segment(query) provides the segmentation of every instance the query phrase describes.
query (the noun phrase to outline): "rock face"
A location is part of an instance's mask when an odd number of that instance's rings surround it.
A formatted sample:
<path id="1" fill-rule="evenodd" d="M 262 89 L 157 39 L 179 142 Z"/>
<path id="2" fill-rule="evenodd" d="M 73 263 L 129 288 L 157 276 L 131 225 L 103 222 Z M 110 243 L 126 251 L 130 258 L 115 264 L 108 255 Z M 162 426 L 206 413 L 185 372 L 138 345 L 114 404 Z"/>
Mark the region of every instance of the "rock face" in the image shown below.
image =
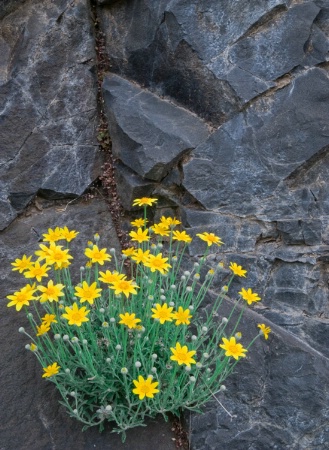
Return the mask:
<path id="1" fill-rule="evenodd" d="M 141 176 L 158 182 L 165 177 L 173 166 L 187 151 L 192 149 L 205 140 L 209 133 L 205 124 L 199 119 L 185 110 L 157 97 L 157 96 L 145 91 L 116 75 L 111 75 L 106 77 L 103 83 L 103 93 L 109 121 L 109 127 L 115 156 Z"/>
<path id="2" fill-rule="evenodd" d="M 219 234 L 225 243 L 219 256 L 213 256 L 213 263 L 235 261 L 248 269 L 248 287 L 253 287 L 263 299 L 246 318 L 242 331 L 247 337 L 253 324 L 266 321 L 274 330 L 274 336 L 246 360 L 228 384 L 228 393 L 219 400 L 235 417 L 232 421 L 217 402 L 209 404 L 204 415 L 192 417 L 192 449 L 199 450 L 223 448 L 230 450 L 261 449 L 323 450 L 327 447 L 329 431 L 325 423 L 327 417 L 329 312 L 328 299 L 329 223 L 328 219 L 329 131 L 327 118 L 329 114 L 329 7 L 326 1 L 257 0 L 253 1 L 189 0 L 166 1 L 136 0 L 122 1 L 98 8 L 102 28 L 107 37 L 107 47 L 113 80 L 119 76 L 139 84 L 139 96 L 143 96 L 142 113 L 135 108 L 135 119 L 127 121 L 129 105 L 137 100 L 132 91 L 115 88 L 116 98 L 106 98 L 108 119 L 114 132 L 113 146 L 119 160 L 122 197 L 138 188 L 159 198 L 159 214 L 171 204 L 180 215 L 184 225 L 192 235 L 206 230 Z M 126 140 L 130 126 L 156 102 L 170 102 L 176 110 L 186 109 L 185 115 L 195 113 L 209 125 L 210 134 L 186 154 L 177 146 L 167 153 L 166 176 L 153 177 L 140 170 L 140 164 L 130 163 L 136 158 L 137 146 Z M 152 144 L 144 126 L 138 128 L 138 148 L 149 146 L 147 162 L 141 160 L 144 167 L 162 162 L 164 156 Z M 205 247 L 196 238 L 190 246 L 191 255 L 200 255 Z M 244 285 L 236 280 L 231 287 L 233 298 Z M 219 288 L 226 278 L 226 271 L 217 281 Z M 105 82 L 105 92 L 115 91 Z M 119 125 L 120 129 L 120 143 L 116 138 Z"/>
<path id="3" fill-rule="evenodd" d="M 258 341 L 255 350 L 237 366 L 235 375 L 227 381 L 227 391 L 205 407 L 204 414 L 188 416 L 193 450 L 252 450 L 326 450 L 329 440 L 329 350 L 328 264 L 329 260 L 329 126 L 329 9 L 328 0 L 94 0 L 90 3 L 85 0 L 2 0 L 0 8 L 0 215 L 3 297 L 17 286 L 13 272 L 8 276 L 9 263 L 23 252 L 30 252 L 46 227 L 66 225 L 81 230 L 80 243 L 87 240 L 91 229 L 109 238 L 112 246 L 119 246 L 106 205 L 98 198 L 89 203 L 69 204 L 71 198 L 79 197 L 99 175 L 103 157 L 96 146 L 97 96 L 94 24 L 105 34 L 109 71 L 104 79 L 103 94 L 116 161 L 117 181 L 123 206 L 129 211 L 134 197 L 153 195 L 159 198 L 156 217 L 171 208 L 192 236 L 206 230 L 220 235 L 225 244 L 219 254 L 210 254 L 208 266 L 235 261 L 249 270 L 247 280 L 235 279 L 230 295 L 233 299 L 242 287 L 252 287 L 264 300 L 248 310 L 240 329 L 247 343 L 258 323 L 266 322 L 273 330 L 268 341 Z M 18 315 L 8 313 L 5 299 L 2 304 L 3 380 L 9 395 L 3 399 L 0 446 L 4 450 L 15 448 L 45 450 L 51 448 L 121 448 L 115 437 L 105 440 L 95 429 L 81 435 L 79 424 L 68 419 L 57 403 L 56 391 L 40 381 L 40 368 L 23 347 L 25 342 L 18 337 L 14 350 L 8 337 L 22 324 Z M 158 448 L 169 449 L 173 446 L 169 430 L 159 421 L 151 430 L 148 426 L 144 435 L 137 430 L 127 437 L 129 449 L 150 448 L 159 434 L 166 436 Z M 190 247 L 191 257 L 203 253 L 205 243 L 194 239 Z M 227 269 L 216 278 L 216 289 L 227 281 Z M 36 198 L 35 207 L 26 205 Z M 35 390 L 36 376 L 41 386 Z"/>
<path id="4" fill-rule="evenodd" d="M 95 61 L 94 42 L 91 25 L 87 18 L 89 14 L 88 1 L 80 0 L 70 3 L 65 0 L 47 1 L 6 1 L 0 7 L 1 30 L 0 35 L 0 92 L 1 110 L 0 133 L 1 148 L 0 171 L 0 229 L 4 229 L 38 192 L 48 197 L 56 198 L 81 195 L 99 174 L 102 158 L 98 151 L 95 135 L 96 117 L 96 85 L 95 77 L 90 70 Z"/>

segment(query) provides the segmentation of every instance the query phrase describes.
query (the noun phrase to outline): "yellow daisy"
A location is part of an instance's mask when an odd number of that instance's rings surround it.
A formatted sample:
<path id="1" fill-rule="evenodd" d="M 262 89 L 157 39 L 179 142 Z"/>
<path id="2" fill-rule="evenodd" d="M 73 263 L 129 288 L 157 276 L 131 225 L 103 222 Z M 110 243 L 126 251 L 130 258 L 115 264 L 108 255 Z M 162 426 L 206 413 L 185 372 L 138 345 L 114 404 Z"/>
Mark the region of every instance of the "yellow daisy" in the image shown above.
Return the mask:
<path id="1" fill-rule="evenodd" d="M 206 232 L 197 234 L 195 235 L 199 237 L 199 238 L 206 242 L 208 246 L 215 244 L 218 246 L 222 245 L 223 243 L 220 238 L 213 233 L 209 233 Z"/>
<path id="2" fill-rule="evenodd" d="M 85 322 L 89 321 L 89 317 L 88 319 L 87 316 L 91 310 L 87 310 L 86 307 L 82 307 L 79 309 L 78 305 L 79 304 L 75 303 L 70 307 L 65 307 L 65 309 L 66 313 L 62 314 L 62 318 L 63 317 L 68 320 L 68 325 L 76 325 L 80 327 L 81 326 L 83 322 Z"/>
<path id="3" fill-rule="evenodd" d="M 105 261 L 109 261 L 111 260 L 111 256 L 110 255 L 106 253 L 107 248 L 104 248 L 100 250 L 97 245 L 93 245 L 93 247 L 91 248 L 86 248 L 85 253 L 86 256 L 90 259 L 92 263 L 97 263 L 101 265 L 103 265 Z"/>
<path id="4" fill-rule="evenodd" d="M 242 277 L 246 277 L 246 275 L 247 271 L 242 268 L 242 266 L 238 265 L 234 262 L 234 263 L 231 262 L 229 267 L 235 275 Z"/>
<path id="5" fill-rule="evenodd" d="M 159 392 L 159 390 L 155 388 L 157 387 L 159 383 L 157 382 L 152 382 L 152 377 L 150 377 L 150 376 L 146 379 L 139 375 L 138 378 L 138 382 L 137 380 L 133 380 L 135 387 L 136 388 L 131 391 L 135 394 L 138 395 L 140 400 L 143 400 L 145 397 L 152 398 L 155 396 L 153 395 Z"/>
<path id="6" fill-rule="evenodd" d="M 133 201 L 133 206 L 152 206 L 152 204 L 157 202 L 159 200 L 155 198 L 141 197 L 143 198 L 138 198 Z"/>
<path id="7" fill-rule="evenodd" d="M 232 357 L 237 360 L 241 357 L 246 357 L 245 353 L 247 352 L 247 349 L 243 348 L 242 344 L 236 342 L 236 338 L 232 336 L 229 340 L 225 338 L 222 338 L 223 344 L 219 344 L 219 347 L 223 348 L 225 351 L 225 356 Z"/>
<path id="8" fill-rule="evenodd" d="M 63 291 L 61 290 L 63 290 L 65 286 L 59 283 L 55 285 L 54 284 L 52 280 L 50 280 L 47 285 L 47 287 L 42 286 L 38 286 L 38 290 L 42 293 L 40 297 L 40 302 L 43 303 L 47 301 L 52 302 L 54 301 L 57 302 L 59 301 L 59 297 L 61 297 L 65 295 Z"/>
<path id="9" fill-rule="evenodd" d="M 56 362 L 42 369 L 45 373 L 41 376 L 45 378 L 54 376 L 55 375 L 59 372 L 60 367 Z"/>
<path id="10" fill-rule="evenodd" d="M 171 268 L 171 265 L 165 262 L 169 259 L 168 258 L 164 258 L 162 257 L 162 253 L 157 254 L 159 255 L 149 255 L 148 261 L 144 263 L 145 266 L 150 268 L 151 272 L 159 271 L 161 274 L 165 274 L 168 269 Z"/>
<path id="11" fill-rule="evenodd" d="M 18 270 L 20 274 L 26 270 L 29 270 L 33 264 L 31 261 L 32 256 L 27 257 L 26 255 L 23 255 L 22 259 L 16 259 L 15 262 L 11 263 L 12 267 L 13 266 L 15 267 L 11 270 L 15 271 Z"/>
<path id="12" fill-rule="evenodd" d="M 86 301 L 91 305 L 93 304 L 95 299 L 101 297 L 101 293 L 102 289 L 96 287 L 96 282 L 95 282 L 90 285 L 85 281 L 83 281 L 82 286 L 83 287 L 77 286 L 75 288 L 75 296 L 79 297 L 80 298 L 80 302 L 82 303 Z"/>
<path id="13" fill-rule="evenodd" d="M 265 324 L 258 324 L 257 327 L 260 328 L 260 333 L 263 334 L 265 339 L 267 340 L 268 338 L 269 333 L 271 332 L 271 328 L 266 326 Z"/>
<path id="14" fill-rule="evenodd" d="M 136 314 L 134 313 L 129 314 L 127 311 L 125 314 L 120 314 L 121 321 L 119 321 L 119 325 L 120 324 L 126 325 L 129 329 L 137 328 L 137 324 L 142 321 L 140 319 L 136 318 Z"/>
<path id="15" fill-rule="evenodd" d="M 190 324 L 190 320 L 189 320 L 192 316 L 189 309 L 184 310 L 181 306 L 178 309 L 178 311 L 174 311 L 173 315 L 173 319 L 176 320 L 175 325 L 179 325 L 181 324 L 186 325 Z"/>
<path id="16" fill-rule="evenodd" d="M 104 283 L 110 284 L 120 280 L 126 278 L 124 274 L 120 274 L 120 273 L 116 271 L 112 272 L 110 270 L 106 270 L 106 272 L 99 271 L 99 281 L 103 282 Z"/>
<path id="17" fill-rule="evenodd" d="M 111 289 L 115 290 L 115 295 L 116 295 L 123 293 L 128 299 L 129 294 L 131 294 L 136 295 L 137 293 L 136 289 L 139 288 L 132 280 L 128 280 L 122 279 L 121 280 L 114 282 L 110 288 Z"/>
<path id="18" fill-rule="evenodd" d="M 252 292 L 252 289 L 248 288 L 246 291 L 243 287 L 239 293 L 244 300 L 247 301 L 248 305 L 250 305 L 254 302 L 257 302 L 261 300 L 257 293 Z"/>
<path id="19" fill-rule="evenodd" d="M 187 346 L 181 346 L 181 344 L 177 342 L 175 348 L 172 347 L 171 350 L 173 354 L 174 355 L 169 358 L 174 361 L 175 361 L 180 365 L 184 364 L 188 366 L 192 365 L 190 364 L 194 364 L 197 362 L 192 358 L 196 353 L 196 351 L 189 351 Z"/>
<path id="20" fill-rule="evenodd" d="M 167 321 L 172 321 L 174 316 L 173 312 L 172 314 L 173 307 L 168 307 L 167 303 L 162 304 L 164 305 L 159 304 L 155 304 L 155 308 L 152 308 L 152 312 L 154 313 L 151 317 L 160 321 L 160 324 L 164 324 Z"/>
<path id="21" fill-rule="evenodd" d="M 174 231 L 173 234 L 173 240 L 182 241 L 188 243 L 192 242 L 192 238 L 184 231 L 180 232 L 181 231 Z"/>
<path id="22" fill-rule="evenodd" d="M 136 241 L 140 243 L 147 241 L 149 241 L 150 237 L 148 235 L 148 229 L 142 230 L 142 228 L 138 228 L 137 231 L 138 232 L 132 231 L 129 233 L 129 237 L 130 235 L 132 241 Z"/>

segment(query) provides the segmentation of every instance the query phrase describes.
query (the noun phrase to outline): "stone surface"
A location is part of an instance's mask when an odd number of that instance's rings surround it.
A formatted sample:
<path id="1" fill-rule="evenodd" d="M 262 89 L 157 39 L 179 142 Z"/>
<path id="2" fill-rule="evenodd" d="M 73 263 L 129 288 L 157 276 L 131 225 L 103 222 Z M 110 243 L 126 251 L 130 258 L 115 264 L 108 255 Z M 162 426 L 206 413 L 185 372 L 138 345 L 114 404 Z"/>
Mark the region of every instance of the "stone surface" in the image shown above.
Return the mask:
<path id="1" fill-rule="evenodd" d="M 0 97 L 1 107 L 0 134 L 1 146 L 0 169 L 0 185 L 1 197 L 11 205 L 5 213 L 1 213 L 0 229 L 4 228 L 28 203 L 39 192 L 46 196 L 63 197 L 81 195 L 99 175 L 102 157 L 98 150 L 95 134 L 96 118 L 96 84 L 91 69 L 95 62 L 94 41 L 89 15 L 88 2 L 84 0 L 79 0 L 70 3 L 65 0 L 27 2 L 7 1 L 0 8 L 2 20 L 0 26 Z"/>
<path id="2" fill-rule="evenodd" d="M 328 38 L 322 22 L 326 13 L 325 4 L 309 1 L 293 2 L 286 0 L 240 0 L 232 2 L 220 1 L 179 0 L 174 2 L 158 1 L 155 6 L 153 0 L 133 0 L 127 8 L 126 2 L 121 2 L 101 11 L 103 29 L 107 36 L 107 46 L 112 70 L 136 81 L 162 95 L 171 97 L 216 125 L 220 124 L 241 109 L 242 105 L 275 85 L 277 79 L 298 66 L 318 64 L 328 59 Z"/>
<path id="3" fill-rule="evenodd" d="M 155 95 L 146 91 L 116 75 L 107 75 L 103 83 L 103 93 L 108 120 L 113 152 L 116 157 L 142 177 L 152 180 L 159 181 L 166 176 L 174 164 L 188 151 L 192 149 L 205 140 L 209 133 L 206 125 L 198 118 L 187 111 L 159 98 Z"/>
<path id="4" fill-rule="evenodd" d="M 224 124 L 193 152 L 193 158 L 184 167 L 184 187 L 206 208 L 234 212 L 242 215 L 260 213 L 271 207 L 274 198 L 282 195 L 278 188 L 284 188 L 296 174 L 296 170 L 315 163 L 315 158 L 320 159 L 326 158 L 329 144 L 329 125 L 324 119 L 329 113 L 329 79 L 328 74 L 324 69 L 313 68 L 300 75 L 289 85 L 275 92 L 272 96 L 261 98 L 246 110 Z"/>
<path id="5" fill-rule="evenodd" d="M 99 449 L 121 449 L 142 450 L 152 447 L 156 439 L 159 450 L 174 450 L 170 423 L 166 423 L 161 419 L 149 421 L 146 428 L 137 428 L 129 431 L 124 446 L 119 435 L 110 433 L 110 426 L 101 435 L 97 428 L 91 428 L 84 432 L 81 432 L 82 424 L 68 416 L 64 407 L 59 404 L 60 397 L 54 385 L 42 379 L 42 369 L 33 354 L 24 348 L 28 342 L 27 337 L 17 332 L 19 327 L 28 325 L 24 312 L 17 312 L 12 308 L 5 307 L 8 302 L 5 296 L 22 286 L 22 276 L 16 272 L 12 272 L 10 263 L 23 254 L 33 254 L 43 233 L 47 232 L 48 228 L 65 225 L 80 232 L 77 238 L 72 243 L 72 252 L 75 258 L 73 263 L 78 274 L 80 266 L 86 262 L 83 250 L 96 231 L 100 234 L 102 247 L 115 248 L 120 252 L 120 247 L 110 215 L 107 204 L 99 198 L 86 202 L 72 202 L 67 201 L 47 202 L 39 198 L 37 204 L 38 208 L 31 206 L 0 234 L 1 277 L 1 324 L 0 331 L 2 344 L 1 359 L 2 401 L 0 428 L 0 449 L 5 450 L 19 449 L 23 450 L 76 449 L 82 450 Z"/>
<path id="6" fill-rule="evenodd" d="M 258 340 L 251 350 L 249 356 L 238 364 L 235 375 L 225 381 L 227 391 L 218 397 L 221 405 L 214 401 L 210 402 L 204 409 L 204 415 L 193 415 L 191 422 L 191 446 L 193 450 L 216 450 L 221 447 L 227 450 L 244 450 L 248 448 L 254 450 L 273 449 L 280 450 L 324 450 L 327 446 L 329 436 L 328 417 L 328 388 L 327 376 L 329 368 L 329 360 L 290 336 L 286 331 L 272 325 L 273 333 L 266 342 L 263 338 Z M 251 331 L 262 318 L 253 313 L 242 325 L 242 342 L 249 342 Z M 232 419 L 223 408 L 231 414 Z"/>

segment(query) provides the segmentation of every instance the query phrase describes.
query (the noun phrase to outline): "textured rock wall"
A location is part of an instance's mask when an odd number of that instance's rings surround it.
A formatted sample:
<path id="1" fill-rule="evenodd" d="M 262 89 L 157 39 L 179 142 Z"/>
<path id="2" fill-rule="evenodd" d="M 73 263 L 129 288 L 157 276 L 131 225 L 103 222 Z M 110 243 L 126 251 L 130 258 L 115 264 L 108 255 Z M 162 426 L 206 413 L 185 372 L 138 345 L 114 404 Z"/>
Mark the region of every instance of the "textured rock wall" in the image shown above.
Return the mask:
<path id="1" fill-rule="evenodd" d="M 0 229 L 4 229 L 24 208 L 37 193 L 50 197 L 56 198 L 81 195 L 98 176 L 102 160 L 95 137 L 97 112 L 95 75 L 91 70 L 95 63 L 94 39 L 88 2 L 84 0 L 76 0 L 70 3 L 66 0 L 46 1 L 6 1 L 0 7 L 0 102 L 1 106 L 0 137 L 1 146 L 0 165 Z"/>
<path id="2" fill-rule="evenodd" d="M 255 323 L 266 320 L 275 331 L 269 344 L 257 346 L 256 353 L 230 383 L 229 393 L 220 399 L 237 417 L 230 421 L 224 410 L 215 402 L 209 406 L 205 415 L 192 418 L 192 445 L 194 449 L 325 449 L 328 445 L 328 348 L 329 328 L 328 283 L 329 242 L 328 238 L 329 106 L 329 5 L 327 1 L 251 0 L 224 1 L 218 0 L 177 0 L 173 1 L 123 0 L 99 7 L 102 28 L 106 34 L 111 73 L 106 78 L 103 88 L 114 151 L 118 159 L 118 180 L 127 209 L 134 195 L 153 194 L 159 196 L 160 211 L 170 207 L 180 215 L 189 232 L 195 234 L 206 229 L 217 233 L 225 243 L 221 257 L 226 262 L 235 260 L 248 269 L 248 286 L 253 286 L 263 299 L 244 321 L 245 333 Z M 191 245 L 191 255 L 199 255 L 203 247 L 197 241 Z M 233 287 L 233 296 L 242 286 L 237 281 Z M 191 126 L 202 142 L 193 136 Z"/>
<path id="3" fill-rule="evenodd" d="M 329 135 L 328 118 L 329 108 L 329 5 L 327 0 L 170 0 L 97 0 L 99 25 L 106 37 L 110 71 L 102 85 L 117 169 L 117 178 L 123 205 L 129 212 L 132 198 L 152 194 L 159 196 L 159 214 L 171 207 L 193 235 L 206 229 L 219 234 L 225 243 L 222 254 L 209 260 L 210 266 L 220 258 L 227 262 L 234 260 L 248 268 L 248 282 L 264 300 L 246 315 L 242 332 L 247 338 L 256 323 L 266 320 L 274 331 L 268 342 L 259 342 L 249 358 L 241 364 L 219 401 L 233 414 L 231 419 L 216 401 L 207 405 L 204 416 L 191 416 L 192 448 L 198 450 L 225 448 L 225 450 L 265 449 L 322 450 L 329 446 L 328 264 L 329 260 L 328 215 Z M 12 275 L 8 277 L 9 262 L 21 251 L 29 252 L 45 226 L 67 225 L 81 229 L 84 240 L 95 221 L 99 231 L 110 238 L 112 247 L 118 245 L 104 204 L 98 199 L 88 204 L 68 204 L 69 200 L 82 195 L 99 174 L 103 159 L 96 142 L 97 101 L 95 39 L 92 26 L 95 19 L 88 0 L 2 0 L 0 7 L 0 217 L 3 297 L 16 286 Z M 41 372 L 26 353 L 18 355 L 9 338 L 21 324 L 15 313 L 8 315 L 5 299 L 1 306 L 4 322 L 1 328 L 3 383 L 9 395 L 3 401 L 0 437 L 0 448 L 44 449 L 55 448 L 109 448 L 111 444 L 92 432 L 81 436 L 79 424 L 73 425 L 57 405 L 57 397 L 43 382 L 34 396 L 35 380 Z M 131 447 L 146 444 L 139 433 L 131 437 Z M 199 255 L 203 248 L 196 241 L 191 247 L 191 255 Z M 233 294 L 242 288 L 238 280 L 233 286 Z M 50 395 L 53 408 L 45 407 Z M 217 280 L 220 287 L 226 271 Z M 171 448 L 166 440 L 162 448 Z M 28 206 L 38 196 L 34 206 Z"/>

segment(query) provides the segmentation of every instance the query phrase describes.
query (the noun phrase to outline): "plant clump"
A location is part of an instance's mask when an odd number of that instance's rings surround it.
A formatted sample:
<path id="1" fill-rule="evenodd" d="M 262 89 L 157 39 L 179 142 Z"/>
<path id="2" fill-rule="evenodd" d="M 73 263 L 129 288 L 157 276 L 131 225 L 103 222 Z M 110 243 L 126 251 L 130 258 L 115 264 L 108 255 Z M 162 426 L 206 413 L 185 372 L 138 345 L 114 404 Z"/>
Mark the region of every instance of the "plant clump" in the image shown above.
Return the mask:
<path id="1" fill-rule="evenodd" d="M 25 255 L 11 263 L 14 269 L 28 280 L 28 284 L 7 297 L 10 301 L 7 306 L 25 312 L 32 331 L 27 332 L 22 326 L 19 330 L 31 340 L 26 346 L 37 358 L 43 370 L 42 376 L 55 384 L 70 415 L 83 423 L 85 427 L 98 426 L 102 430 L 106 421 L 115 423 L 112 431 L 121 433 L 124 441 L 126 429 L 144 424 L 146 418 L 161 414 L 166 418 L 168 413 L 179 415 L 183 408 L 200 412 L 201 406 L 225 388 L 223 383 L 240 360 L 246 356 L 255 339 L 262 334 L 267 339 L 271 328 L 259 323 L 259 333 L 247 344 L 239 342 L 242 335 L 237 330 L 245 307 L 261 300 L 250 288 L 242 288 L 228 318 L 218 318 L 221 305 L 234 277 L 246 277 L 247 271 L 233 261 L 229 264 L 230 279 L 216 297 L 209 311 L 202 309 L 203 302 L 217 272 L 224 269 L 222 263 L 209 270 L 203 280 L 200 274 L 212 246 L 220 247 L 223 243 L 218 236 L 207 232 L 196 234 L 206 245 L 204 256 L 188 271 L 183 271 L 182 264 L 184 254 L 193 239 L 183 230 L 174 230 L 180 223 L 176 218 L 162 217 L 159 223 L 147 228 L 147 207 L 152 207 L 158 200 L 147 197 L 134 200 L 134 206 L 143 207 L 145 215 L 131 222 L 134 228 L 130 233 L 132 245 L 118 256 L 114 249 L 100 248 L 100 236 L 96 234 L 84 250 L 86 264 L 79 269 L 80 283 L 73 283 L 73 257 L 70 252 L 70 243 L 79 233 L 75 231 L 57 227 L 47 231 L 34 257 Z M 239 304 L 244 304 L 232 326 L 233 314 Z M 130 263 L 129 279 L 124 269 L 128 259 Z"/>

